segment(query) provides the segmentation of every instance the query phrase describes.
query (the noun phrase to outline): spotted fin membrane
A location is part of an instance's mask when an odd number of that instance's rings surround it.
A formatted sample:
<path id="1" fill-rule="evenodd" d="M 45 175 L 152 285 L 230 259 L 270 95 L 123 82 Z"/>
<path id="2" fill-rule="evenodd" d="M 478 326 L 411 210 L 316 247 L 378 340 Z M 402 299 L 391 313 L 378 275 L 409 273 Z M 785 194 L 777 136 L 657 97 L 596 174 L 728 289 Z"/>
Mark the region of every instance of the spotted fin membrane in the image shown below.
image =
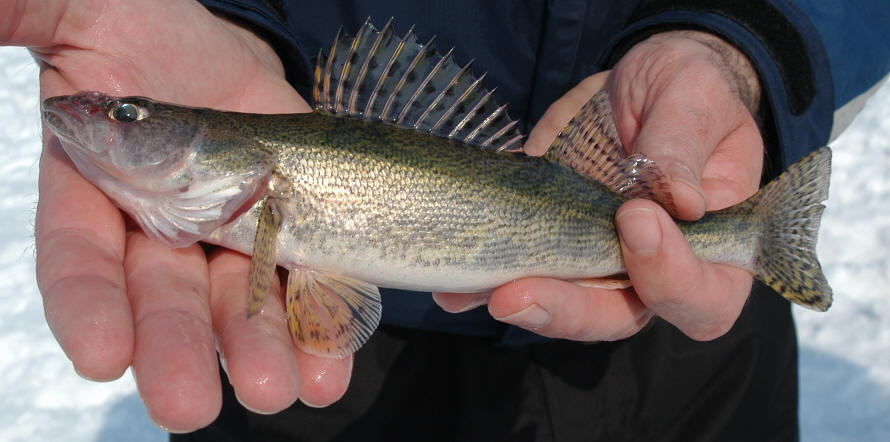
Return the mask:
<path id="1" fill-rule="evenodd" d="M 676 209 L 670 191 L 670 183 L 654 162 L 641 154 L 628 155 L 620 141 L 613 120 L 608 94 L 604 89 L 593 96 L 561 131 L 548 150 L 547 157 L 572 169 L 610 188 L 614 191 L 628 198 L 646 198 L 656 201 L 671 213 L 675 213 Z"/>

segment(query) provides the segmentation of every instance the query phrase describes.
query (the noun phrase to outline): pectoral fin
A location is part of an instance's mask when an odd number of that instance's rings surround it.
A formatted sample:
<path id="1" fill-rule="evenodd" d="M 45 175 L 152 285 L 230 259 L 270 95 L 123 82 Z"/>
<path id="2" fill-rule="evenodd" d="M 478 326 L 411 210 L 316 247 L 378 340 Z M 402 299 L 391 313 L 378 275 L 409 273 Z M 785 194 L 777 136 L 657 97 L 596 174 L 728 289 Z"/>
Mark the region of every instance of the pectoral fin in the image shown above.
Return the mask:
<path id="1" fill-rule="evenodd" d="M 276 248 L 278 232 L 281 225 L 281 215 L 277 205 L 277 199 L 267 196 L 262 202 L 262 207 L 258 222 L 251 262 L 250 277 L 250 290 L 248 300 L 248 317 L 258 312 L 262 306 L 271 289 L 272 284 L 278 282 L 275 274 L 277 253 Z"/>
<path id="2" fill-rule="evenodd" d="M 288 324 L 296 344 L 301 350 L 317 356 L 341 358 L 353 353 L 365 343 L 379 324 L 382 308 L 379 291 L 376 286 L 351 278 L 298 267 L 290 271 L 287 290 L 287 298 Z"/>

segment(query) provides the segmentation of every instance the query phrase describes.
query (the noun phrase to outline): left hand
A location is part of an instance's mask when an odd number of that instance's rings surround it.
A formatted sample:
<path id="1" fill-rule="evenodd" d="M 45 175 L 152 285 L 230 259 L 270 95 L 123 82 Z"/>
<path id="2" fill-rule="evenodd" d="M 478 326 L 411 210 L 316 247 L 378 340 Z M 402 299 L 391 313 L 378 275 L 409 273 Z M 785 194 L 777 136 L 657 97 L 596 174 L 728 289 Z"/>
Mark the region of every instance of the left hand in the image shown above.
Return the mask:
<path id="1" fill-rule="evenodd" d="M 696 220 L 707 211 L 724 208 L 744 201 L 758 190 L 763 163 L 763 143 L 753 115 L 759 105 L 760 89 L 756 73 L 744 55 L 718 37 L 695 31 L 675 31 L 653 36 L 632 48 L 613 69 L 590 76 L 551 105 L 531 134 L 524 148 L 530 155 L 543 155 L 560 130 L 597 91 L 607 86 L 619 135 L 628 153 L 642 153 L 655 162 L 669 178 L 678 219 Z M 736 321 L 749 294 L 753 277 L 744 269 L 699 260 L 669 214 L 656 203 L 646 200 L 627 201 L 614 216 L 625 262 L 633 288 L 614 290 L 585 287 L 569 282 L 547 278 L 527 278 L 502 285 L 489 294 L 434 294 L 435 301 L 445 310 L 453 312 L 464 311 L 486 303 L 493 318 L 551 337 L 583 341 L 610 341 L 629 337 L 640 331 L 655 314 L 668 321 L 695 340 L 709 340 L 724 335 Z"/>
<path id="2" fill-rule="evenodd" d="M 219 414 L 222 401 L 217 350 L 239 402 L 260 414 L 280 411 L 299 399 L 315 406 L 329 405 L 344 395 L 352 372 L 352 358 L 334 359 L 313 356 L 293 347 L 286 325 L 282 300 L 272 295 L 261 313 L 248 320 L 246 298 L 250 259 L 231 250 L 217 249 L 207 257 L 200 245 L 173 250 L 133 229 L 109 199 L 79 174 L 56 138 L 46 129 L 40 166 L 39 195 L 35 225 L 37 276 L 49 327 L 81 377 L 103 381 L 116 379 L 131 365 L 139 393 L 152 420 L 169 432 L 189 432 L 210 424 Z M 279 113 L 308 112 L 311 108 L 286 81 L 284 67 L 271 46 L 251 31 L 212 14 L 197 2 L 178 0 L 127 2 L 111 0 L 0 0 L 0 45 L 27 46 L 41 63 L 41 98 L 97 89 L 119 95 L 137 94 L 186 105 L 250 112 Z"/>

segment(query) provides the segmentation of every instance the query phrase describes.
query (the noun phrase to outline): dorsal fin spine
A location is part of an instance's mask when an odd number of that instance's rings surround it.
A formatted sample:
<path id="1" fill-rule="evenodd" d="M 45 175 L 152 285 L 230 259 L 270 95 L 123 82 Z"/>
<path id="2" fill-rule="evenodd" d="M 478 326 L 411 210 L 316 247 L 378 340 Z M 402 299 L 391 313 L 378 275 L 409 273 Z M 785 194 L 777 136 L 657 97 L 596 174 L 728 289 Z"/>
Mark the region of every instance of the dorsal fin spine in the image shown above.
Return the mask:
<path id="1" fill-rule="evenodd" d="M 507 105 L 506 104 L 499 107 L 485 118 L 481 124 L 479 125 L 467 136 L 466 141 L 471 142 L 479 134 L 481 130 L 485 128 L 506 109 Z"/>
<path id="2" fill-rule="evenodd" d="M 321 106 L 321 90 L 320 90 L 323 80 L 323 74 L 322 65 L 325 61 L 324 55 L 322 50 L 320 48 L 317 58 L 317 62 L 314 71 L 313 98 L 314 107 L 318 110 Z"/>
<path id="3" fill-rule="evenodd" d="M 523 134 L 519 134 L 508 140 L 499 146 L 495 151 L 501 152 L 505 151 L 510 152 L 517 151 L 517 152 L 522 150 L 518 148 L 516 149 L 511 149 L 510 146 L 519 141 L 523 138 Z"/>
<path id="4" fill-rule="evenodd" d="M 359 30 L 351 43 L 340 74 L 338 83 L 335 92 L 334 111 L 337 113 L 343 112 L 344 109 L 342 101 L 346 82 L 349 77 L 350 72 L 352 68 L 352 61 L 358 47 L 361 43 L 370 25 L 370 18 L 368 18 L 363 26 Z"/>
<path id="5" fill-rule="evenodd" d="M 460 96 L 439 119 L 432 128 L 431 131 L 436 131 L 455 111 L 466 99 L 482 82 L 487 74 L 487 72 L 481 75 L 481 76 L 468 86 L 466 90 Z M 469 66 L 469 62 L 467 66 Z"/>
<path id="6" fill-rule="evenodd" d="M 431 46 L 435 39 L 435 34 L 419 51 L 415 56 L 407 69 L 400 78 L 396 86 L 390 94 L 380 116 L 382 120 L 387 120 L 390 109 L 396 96 L 404 86 L 409 76 L 417 65 L 424 57 L 427 51 Z"/>
<path id="7" fill-rule="evenodd" d="M 370 118 L 374 103 L 378 97 L 380 89 L 390 76 L 390 71 L 392 70 L 394 63 L 398 58 L 405 46 L 406 42 L 413 33 L 414 27 L 412 25 L 405 37 L 398 43 L 396 48 L 387 63 L 382 74 L 379 78 L 370 96 L 364 111 L 363 114 Z M 383 119 L 381 111 L 381 115 L 377 115 L 378 118 Z"/>
<path id="8" fill-rule="evenodd" d="M 326 64 L 325 73 L 323 83 L 323 107 L 326 109 L 330 109 L 331 105 L 330 101 L 331 93 L 330 85 L 332 73 L 332 66 L 335 54 L 338 48 L 338 44 L 343 33 L 343 27 L 341 26 L 334 39 Z"/>
<path id="9" fill-rule="evenodd" d="M 415 128 L 420 128 L 423 122 L 438 105 L 447 93 L 453 88 L 454 88 L 457 82 L 471 66 L 473 62 L 473 59 L 463 67 L 450 79 L 448 83 L 439 93 L 430 105 L 425 110 L 415 123 Z M 431 129 L 433 131 L 442 120 L 441 117 Z"/>
<path id="10" fill-rule="evenodd" d="M 441 68 L 452 55 L 453 51 L 453 47 L 439 60 L 433 68 L 418 86 L 401 112 L 397 120 L 398 124 L 402 124 L 406 115 L 417 99 L 424 90 L 434 76 L 438 73 Z M 423 118 L 419 118 L 413 125 L 416 130 L 419 126 Z M 429 110 L 428 108 L 422 116 L 424 119 Z"/>
<path id="11" fill-rule="evenodd" d="M 354 115 L 356 112 L 356 104 L 358 97 L 359 85 L 362 84 L 367 74 L 369 64 L 378 50 L 382 41 L 391 31 L 391 29 L 393 18 L 391 17 L 387 22 L 383 28 L 378 34 L 372 47 L 365 59 L 361 67 L 354 86 L 350 95 L 348 107 L 348 113 Z M 370 16 L 366 22 L 370 25 Z M 363 113 L 367 119 L 367 113 Z"/>
<path id="12" fill-rule="evenodd" d="M 512 121 L 506 125 L 499 130 L 484 141 L 483 140 L 482 146 L 488 146 L 495 140 L 504 135 L 507 131 L 515 126 L 519 121 Z"/>
<path id="13" fill-rule="evenodd" d="M 460 122 L 455 127 L 449 135 L 449 137 L 454 137 L 472 118 L 494 93 L 497 88 L 495 88 L 485 94 L 474 106 Z M 469 137 L 465 140 L 469 141 Z"/>
<path id="14" fill-rule="evenodd" d="M 383 106 L 383 111 L 380 112 L 380 119 L 385 120 L 389 118 L 389 111 L 392 107 L 393 102 L 408 80 L 408 76 L 413 72 L 418 63 L 422 60 L 431 44 L 436 40 L 435 34 L 417 53 L 403 74 L 399 81 L 389 94 L 389 98 L 386 99 L 386 105 Z"/>

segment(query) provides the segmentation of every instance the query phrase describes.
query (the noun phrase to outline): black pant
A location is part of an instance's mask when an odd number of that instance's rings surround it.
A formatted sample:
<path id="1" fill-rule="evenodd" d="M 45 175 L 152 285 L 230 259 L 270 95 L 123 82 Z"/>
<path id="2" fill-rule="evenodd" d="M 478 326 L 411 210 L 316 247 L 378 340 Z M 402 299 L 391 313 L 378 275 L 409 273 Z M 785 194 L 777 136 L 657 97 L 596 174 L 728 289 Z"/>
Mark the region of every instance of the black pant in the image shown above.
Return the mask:
<path id="1" fill-rule="evenodd" d="M 224 440 L 313 441 L 601 441 L 736 441 L 797 440 L 797 348 L 789 305 L 774 293 L 758 284 L 735 327 L 725 337 L 705 343 L 692 341 L 664 321 L 656 320 L 651 327 L 630 339 L 614 343 L 586 344 L 559 341 L 516 347 L 499 346 L 486 339 L 382 326 L 356 355 L 352 381 L 344 398 L 330 407 L 315 410 L 299 403 L 274 416 L 251 414 L 236 401 L 231 387 L 224 381 L 224 405 L 220 417 L 209 427 L 191 434 L 171 436 L 172 441 Z"/>

